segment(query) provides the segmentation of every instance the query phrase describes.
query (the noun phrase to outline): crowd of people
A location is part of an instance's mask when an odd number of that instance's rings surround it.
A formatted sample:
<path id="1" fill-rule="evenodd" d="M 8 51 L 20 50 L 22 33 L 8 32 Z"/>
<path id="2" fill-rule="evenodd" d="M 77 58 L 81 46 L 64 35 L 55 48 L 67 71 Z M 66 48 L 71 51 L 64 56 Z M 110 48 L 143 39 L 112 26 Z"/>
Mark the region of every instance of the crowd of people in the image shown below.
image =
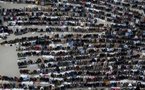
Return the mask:
<path id="1" fill-rule="evenodd" d="M 36 0 L 0 0 L 6 2 L 7 2 L 20 3 L 32 4 L 36 4 Z"/>
<path id="2" fill-rule="evenodd" d="M 104 87 L 130 87 L 130 90 L 134 90 L 133 87 L 135 87 L 138 82 L 141 84 L 138 84 L 136 90 L 141 90 L 138 88 L 145 88 L 145 82 L 144 84 L 145 76 L 145 63 L 144 59 L 145 41 L 145 28 L 144 1 L 134 0 L 90 0 L 70 0 L 63 2 L 59 2 L 52 4 L 51 8 L 36 8 L 7 9 L 3 8 L 1 11 L 3 18 L 3 22 L 8 24 L 5 26 L 0 26 L 0 33 L 2 34 L 7 33 L 3 39 L 6 39 L 6 40 L 1 43 L 1 45 L 9 44 L 10 45 L 16 45 L 17 47 L 18 64 L 20 71 L 21 77 L 13 77 L 1 76 L 0 80 L 4 81 L 0 86 L 0 88 L 20 88 L 34 90 L 38 89 L 43 90 L 61 90 L 73 88 Z M 7 36 L 12 34 L 17 35 L 21 35 L 32 32 L 43 33 L 41 36 L 36 36 L 17 38 L 13 40 L 8 40 L 6 38 Z M 34 26 L 32 25 L 40 26 L 44 26 L 44 28 L 39 29 L 35 27 L 26 27 L 29 26 Z M 22 26 L 22 28 L 18 28 L 14 30 L 9 27 L 14 27 L 17 26 Z"/>

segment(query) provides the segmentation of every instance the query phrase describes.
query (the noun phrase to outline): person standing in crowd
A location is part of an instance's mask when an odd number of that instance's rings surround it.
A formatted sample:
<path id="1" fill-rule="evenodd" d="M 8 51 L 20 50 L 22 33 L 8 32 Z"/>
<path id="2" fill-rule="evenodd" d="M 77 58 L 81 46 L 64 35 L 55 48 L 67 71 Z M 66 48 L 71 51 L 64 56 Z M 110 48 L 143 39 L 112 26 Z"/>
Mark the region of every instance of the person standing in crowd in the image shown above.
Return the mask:
<path id="1" fill-rule="evenodd" d="M 137 83 L 137 85 L 135 89 L 136 90 L 140 90 L 140 83 Z"/>

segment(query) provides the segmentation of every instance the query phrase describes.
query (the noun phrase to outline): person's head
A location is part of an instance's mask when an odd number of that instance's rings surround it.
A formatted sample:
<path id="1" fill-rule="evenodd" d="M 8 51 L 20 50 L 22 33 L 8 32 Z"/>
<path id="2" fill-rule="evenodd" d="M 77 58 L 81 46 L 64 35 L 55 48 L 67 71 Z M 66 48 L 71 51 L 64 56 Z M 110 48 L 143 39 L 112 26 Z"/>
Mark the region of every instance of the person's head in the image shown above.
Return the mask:
<path id="1" fill-rule="evenodd" d="M 141 82 L 137 82 L 137 86 L 140 87 L 141 86 Z"/>

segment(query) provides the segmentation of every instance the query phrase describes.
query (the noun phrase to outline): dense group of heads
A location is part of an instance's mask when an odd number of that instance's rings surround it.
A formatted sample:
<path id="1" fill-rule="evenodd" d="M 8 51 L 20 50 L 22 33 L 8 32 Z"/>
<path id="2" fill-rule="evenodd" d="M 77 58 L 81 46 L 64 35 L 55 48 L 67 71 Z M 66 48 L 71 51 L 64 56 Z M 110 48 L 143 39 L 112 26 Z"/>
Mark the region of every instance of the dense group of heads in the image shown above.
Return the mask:
<path id="1" fill-rule="evenodd" d="M 12 78 L 4 76 L 2 79 L 11 82 L 1 85 L 1 88 L 11 88 L 38 89 L 42 89 L 47 90 L 56 89 L 60 90 L 72 88 L 97 87 L 128 87 L 130 80 L 143 82 L 136 88 L 142 87 L 143 89 L 144 87 L 143 81 L 145 80 L 145 65 L 144 57 L 145 32 L 144 33 L 145 26 L 145 22 L 144 11 L 145 7 L 143 5 L 144 2 L 135 1 L 129 2 L 116 2 L 112 0 L 87 1 L 69 0 L 71 1 L 63 2 L 53 3 L 51 8 L 32 8 L 10 9 L 2 9 L 3 23 L 7 24 L 0 27 L 0 33 L 2 33 L 1 37 L 5 36 L 9 38 L 11 34 L 18 35 L 26 35 L 32 33 L 42 33 L 38 36 L 34 34 L 30 37 L 25 36 L 21 38 L 16 38 L 12 40 L 4 38 L 5 39 L 0 45 L 4 45 L 8 44 L 12 46 L 15 45 L 17 48 L 17 54 L 19 58 L 18 63 L 21 75 L 20 78 Z M 136 82 L 131 82 L 132 86 L 136 86 Z M 15 26 L 21 26 L 21 28 L 17 27 Z M 122 80 L 129 80 L 124 82 Z"/>

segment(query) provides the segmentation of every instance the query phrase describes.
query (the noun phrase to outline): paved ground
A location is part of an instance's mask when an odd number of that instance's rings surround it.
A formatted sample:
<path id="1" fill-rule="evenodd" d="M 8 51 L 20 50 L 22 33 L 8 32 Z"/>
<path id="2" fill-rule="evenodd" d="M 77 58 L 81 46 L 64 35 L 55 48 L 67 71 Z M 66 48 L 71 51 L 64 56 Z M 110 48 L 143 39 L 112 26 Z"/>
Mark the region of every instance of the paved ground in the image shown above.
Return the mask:
<path id="1" fill-rule="evenodd" d="M 15 76 L 19 76 L 20 74 L 18 68 L 17 62 L 17 58 L 16 47 L 4 46 L 0 46 L 0 75 Z"/>

